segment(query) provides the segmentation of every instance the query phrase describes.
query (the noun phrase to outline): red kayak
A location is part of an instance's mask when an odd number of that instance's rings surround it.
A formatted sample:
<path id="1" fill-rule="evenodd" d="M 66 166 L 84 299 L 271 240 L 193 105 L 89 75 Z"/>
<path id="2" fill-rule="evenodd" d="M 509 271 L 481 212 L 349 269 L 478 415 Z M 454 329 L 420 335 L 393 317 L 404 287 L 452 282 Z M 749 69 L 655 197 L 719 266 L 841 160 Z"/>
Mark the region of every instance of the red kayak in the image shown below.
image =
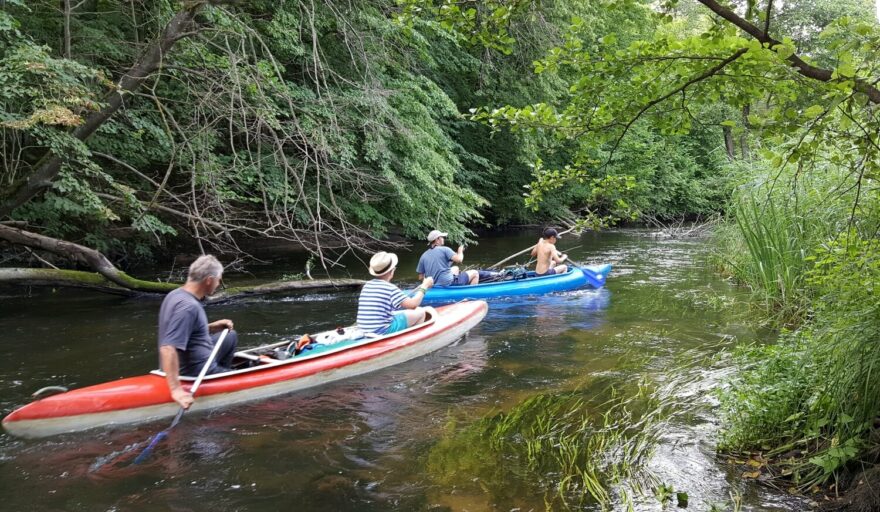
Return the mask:
<path id="1" fill-rule="evenodd" d="M 434 309 L 428 307 L 429 319 L 424 323 L 390 335 L 382 336 L 355 337 L 331 331 L 314 336 L 315 343 L 293 356 L 295 342 L 288 341 L 237 352 L 232 371 L 205 377 L 199 388 L 197 397 L 190 410 L 199 411 L 291 392 L 354 376 L 390 366 L 424 355 L 458 340 L 485 317 L 488 307 L 485 301 L 466 301 Z M 163 372 L 154 369 L 150 374 L 113 381 L 55 395 L 33 402 L 14 411 L 2 420 L 5 430 L 12 435 L 34 438 L 107 426 L 148 421 L 174 416 L 180 407 L 171 399 Z"/>

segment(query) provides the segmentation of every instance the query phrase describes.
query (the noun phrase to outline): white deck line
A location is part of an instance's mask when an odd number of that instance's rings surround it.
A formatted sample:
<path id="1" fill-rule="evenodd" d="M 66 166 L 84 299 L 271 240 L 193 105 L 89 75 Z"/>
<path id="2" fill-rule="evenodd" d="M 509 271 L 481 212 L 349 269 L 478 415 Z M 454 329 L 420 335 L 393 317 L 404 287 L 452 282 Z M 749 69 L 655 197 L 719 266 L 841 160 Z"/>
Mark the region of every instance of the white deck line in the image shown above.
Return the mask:
<path id="1" fill-rule="evenodd" d="M 202 411 L 305 389 L 363 374 L 401 363 L 427 354 L 450 344 L 463 336 L 484 318 L 487 310 L 483 310 L 481 314 L 476 314 L 425 341 L 418 342 L 367 360 L 315 374 L 299 378 L 229 393 L 198 397 L 191 407 L 190 412 Z M 179 411 L 176 403 L 169 403 L 132 409 L 54 418 L 14 421 L 3 425 L 8 433 L 25 438 L 35 438 L 85 430 L 98 427 L 105 427 L 150 421 L 173 416 Z"/>

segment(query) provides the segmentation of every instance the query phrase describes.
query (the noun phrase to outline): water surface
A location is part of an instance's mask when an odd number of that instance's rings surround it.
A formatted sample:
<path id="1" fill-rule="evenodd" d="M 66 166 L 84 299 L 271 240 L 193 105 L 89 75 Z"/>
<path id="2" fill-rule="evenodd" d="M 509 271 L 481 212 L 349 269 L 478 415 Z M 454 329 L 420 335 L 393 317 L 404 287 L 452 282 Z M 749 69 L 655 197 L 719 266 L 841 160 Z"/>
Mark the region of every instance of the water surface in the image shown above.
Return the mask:
<path id="1" fill-rule="evenodd" d="M 535 394 L 570 389 L 597 378 L 623 386 L 645 376 L 658 383 L 682 379 L 676 392 L 687 411 L 668 424 L 648 466 L 661 481 L 689 493 L 691 510 L 703 510 L 741 496 L 744 510 L 800 510 L 803 504 L 775 490 L 740 480 L 742 470 L 714 453 L 719 420 L 712 392 L 728 370 L 724 359 L 682 368 L 682 361 L 708 359 L 741 343 L 766 341 L 771 334 L 756 329 L 749 321 L 742 292 L 714 275 L 704 262 L 705 242 L 658 239 L 643 231 L 620 231 L 563 238 L 558 246 L 582 263 L 614 263 L 605 289 L 492 301 L 487 318 L 464 340 L 424 357 L 347 381 L 212 412 L 189 414 L 143 467 L 124 464 L 167 421 L 31 440 L 0 434 L 0 489 L 6 510 L 301 510 L 377 511 L 382 510 L 544 510 L 544 499 L 529 492 L 527 483 L 511 481 L 505 497 L 479 492 L 479 481 L 469 488 L 445 487 L 429 471 L 426 459 L 452 419 L 463 426 L 485 415 L 505 411 Z M 30 392 L 48 385 L 79 387 L 146 372 L 157 365 L 155 334 L 159 301 L 111 297 L 87 292 L 0 290 L 0 412 L 5 414 L 29 400 Z M 353 322 L 357 294 L 344 291 L 258 298 L 208 308 L 209 319 L 233 318 L 244 346 L 268 343 Z M 488 265 L 535 242 L 535 234 L 508 235 L 485 238 L 467 250 L 465 265 Z M 251 276 L 226 275 L 227 282 L 272 279 L 302 271 L 302 258 L 280 256 Z M 414 284 L 417 253 L 403 254 L 396 280 Z M 638 510 L 661 510 L 659 502 L 650 494 L 636 500 Z M 354 277 L 368 278 L 364 267 L 352 260 L 344 272 Z"/>

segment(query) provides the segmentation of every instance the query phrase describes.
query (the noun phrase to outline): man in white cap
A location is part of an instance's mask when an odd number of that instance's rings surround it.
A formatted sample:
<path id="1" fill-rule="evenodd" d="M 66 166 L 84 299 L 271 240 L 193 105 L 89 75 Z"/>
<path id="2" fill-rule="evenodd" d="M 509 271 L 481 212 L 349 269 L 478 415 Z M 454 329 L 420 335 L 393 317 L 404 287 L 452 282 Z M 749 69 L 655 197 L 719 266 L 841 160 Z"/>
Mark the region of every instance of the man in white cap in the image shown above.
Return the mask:
<path id="1" fill-rule="evenodd" d="M 412 297 L 408 297 L 395 285 L 390 282 L 398 263 L 397 254 L 380 251 L 371 258 L 368 272 L 375 277 L 364 285 L 359 297 L 357 319 L 357 326 L 364 331 L 379 334 L 390 334 L 425 321 L 425 310 L 419 307 L 427 290 L 433 286 L 433 280 L 430 276 L 425 278 Z"/>
<path id="2" fill-rule="evenodd" d="M 428 276 L 433 278 L 435 284 L 440 287 L 463 285 L 473 285 L 479 283 L 479 272 L 475 270 L 468 270 L 461 273 L 458 266 L 453 266 L 452 263 L 462 263 L 464 255 L 464 246 L 460 244 L 456 253 L 444 245 L 445 237 L 449 234 L 435 229 L 430 232 L 427 237 L 429 247 L 422 255 L 418 263 L 417 270 L 420 279 Z"/>

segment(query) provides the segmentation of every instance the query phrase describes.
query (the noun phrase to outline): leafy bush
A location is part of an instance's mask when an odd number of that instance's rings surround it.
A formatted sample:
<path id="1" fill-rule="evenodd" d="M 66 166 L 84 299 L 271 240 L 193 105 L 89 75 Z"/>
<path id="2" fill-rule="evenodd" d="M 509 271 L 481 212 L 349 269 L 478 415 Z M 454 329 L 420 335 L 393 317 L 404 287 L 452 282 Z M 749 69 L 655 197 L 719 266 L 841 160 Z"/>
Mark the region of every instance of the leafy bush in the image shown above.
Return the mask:
<path id="1" fill-rule="evenodd" d="M 804 274 L 804 283 L 816 297 L 810 323 L 794 333 L 785 334 L 776 346 L 746 348 L 738 353 L 740 371 L 721 395 L 724 419 L 727 426 L 720 448 L 724 450 L 765 449 L 770 456 L 793 452 L 797 457 L 782 463 L 802 489 L 827 481 L 849 462 L 855 460 L 868 445 L 875 418 L 880 410 L 880 380 L 876 377 L 880 368 L 880 303 L 877 299 L 877 288 L 880 283 L 880 240 L 862 238 L 852 229 L 821 245 L 807 260 L 814 266 Z"/>

